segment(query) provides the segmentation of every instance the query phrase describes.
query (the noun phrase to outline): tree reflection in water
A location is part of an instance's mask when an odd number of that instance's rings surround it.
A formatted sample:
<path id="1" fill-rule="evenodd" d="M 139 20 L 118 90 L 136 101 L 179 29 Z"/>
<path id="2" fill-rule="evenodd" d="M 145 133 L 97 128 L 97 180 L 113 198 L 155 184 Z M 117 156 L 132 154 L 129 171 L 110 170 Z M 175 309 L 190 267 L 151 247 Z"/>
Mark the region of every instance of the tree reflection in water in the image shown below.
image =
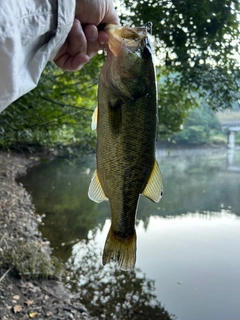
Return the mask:
<path id="1" fill-rule="evenodd" d="M 140 269 L 136 269 L 129 272 L 120 271 L 113 263 L 103 267 L 101 263 L 101 252 L 97 247 L 96 243 L 92 240 L 88 241 L 83 240 L 73 247 L 73 254 L 66 264 L 68 271 L 66 281 L 71 291 L 79 294 L 81 301 L 91 312 L 94 316 L 98 316 L 102 319 L 133 320 L 149 320 L 153 319 L 164 320 L 172 320 L 177 318 L 173 315 L 170 315 L 161 305 L 154 293 L 155 289 L 155 284 L 153 280 L 147 279 L 144 273 Z"/>

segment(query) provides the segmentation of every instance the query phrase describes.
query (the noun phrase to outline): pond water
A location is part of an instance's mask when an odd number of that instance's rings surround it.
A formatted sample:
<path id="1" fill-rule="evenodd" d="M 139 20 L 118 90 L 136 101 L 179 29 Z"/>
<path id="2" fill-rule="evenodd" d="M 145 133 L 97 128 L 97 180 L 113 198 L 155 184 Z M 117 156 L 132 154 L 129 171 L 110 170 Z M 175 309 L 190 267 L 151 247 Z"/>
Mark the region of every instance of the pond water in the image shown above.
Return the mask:
<path id="1" fill-rule="evenodd" d="M 44 163 L 30 170 L 21 181 L 32 196 L 37 212 L 45 215 L 40 231 L 50 241 L 54 254 L 65 262 L 69 271 L 65 280 L 71 289 L 78 292 L 82 302 L 96 315 L 104 319 L 168 319 L 191 320 L 240 320 L 240 160 L 240 151 L 216 150 L 176 150 L 169 151 L 158 149 L 157 158 L 163 175 L 164 187 L 164 195 L 160 203 L 156 204 L 143 197 L 140 200 L 137 218 L 137 258 L 136 269 L 130 272 L 117 270 L 113 264 L 103 268 L 101 264 L 101 254 L 110 224 L 110 211 L 108 202 L 97 204 L 89 200 L 87 194 L 90 181 L 95 168 L 95 156 L 74 160 L 64 160 L 56 159 L 49 163 Z"/>

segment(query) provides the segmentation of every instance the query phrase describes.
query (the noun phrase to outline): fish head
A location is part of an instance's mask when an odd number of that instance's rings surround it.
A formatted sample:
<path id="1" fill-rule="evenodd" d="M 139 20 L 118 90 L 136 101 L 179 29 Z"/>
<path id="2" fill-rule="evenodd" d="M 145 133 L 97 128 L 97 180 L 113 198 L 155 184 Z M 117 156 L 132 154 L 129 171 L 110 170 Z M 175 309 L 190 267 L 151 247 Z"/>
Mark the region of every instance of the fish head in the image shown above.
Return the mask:
<path id="1" fill-rule="evenodd" d="M 108 53 L 111 52 L 116 57 L 120 56 L 127 51 L 131 53 L 136 53 L 137 56 L 141 58 L 147 57 L 152 55 L 151 47 L 148 36 L 148 29 L 149 29 L 148 25 L 143 25 L 145 26 L 139 27 L 131 28 L 123 26 L 118 26 L 109 24 L 105 28 L 105 32 L 109 35 L 108 47 L 109 45 Z"/>
<path id="2" fill-rule="evenodd" d="M 104 29 L 108 35 L 109 39 L 108 41 L 107 58 L 105 65 L 101 72 L 102 82 L 106 83 L 110 89 L 114 91 L 116 95 L 132 100 L 136 97 L 145 94 L 145 83 L 149 81 L 149 73 L 151 72 L 153 63 L 153 55 L 150 42 L 148 35 L 148 26 L 146 26 L 131 28 L 122 26 L 108 25 Z"/>

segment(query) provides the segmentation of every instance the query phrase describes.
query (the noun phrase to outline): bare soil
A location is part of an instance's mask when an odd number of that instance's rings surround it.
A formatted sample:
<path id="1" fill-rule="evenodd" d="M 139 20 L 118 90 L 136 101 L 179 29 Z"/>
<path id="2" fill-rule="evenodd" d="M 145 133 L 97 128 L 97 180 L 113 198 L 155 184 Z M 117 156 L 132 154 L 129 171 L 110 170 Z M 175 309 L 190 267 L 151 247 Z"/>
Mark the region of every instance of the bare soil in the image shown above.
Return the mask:
<path id="1" fill-rule="evenodd" d="M 48 242 L 43 240 L 41 234 L 38 230 L 38 227 L 41 222 L 41 217 L 35 213 L 35 209 L 30 196 L 21 184 L 16 182 L 16 178 L 20 175 L 25 175 L 28 167 L 38 164 L 40 157 L 36 155 L 32 156 L 28 154 L 21 154 L 10 152 L 0 151 L 0 320 L 13 319 L 97 319 L 96 317 L 92 317 L 76 296 L 70 293 L 61 280 L 61 275 L 64 271 L 64 267 L 51 254 L 51 250 Z"/>

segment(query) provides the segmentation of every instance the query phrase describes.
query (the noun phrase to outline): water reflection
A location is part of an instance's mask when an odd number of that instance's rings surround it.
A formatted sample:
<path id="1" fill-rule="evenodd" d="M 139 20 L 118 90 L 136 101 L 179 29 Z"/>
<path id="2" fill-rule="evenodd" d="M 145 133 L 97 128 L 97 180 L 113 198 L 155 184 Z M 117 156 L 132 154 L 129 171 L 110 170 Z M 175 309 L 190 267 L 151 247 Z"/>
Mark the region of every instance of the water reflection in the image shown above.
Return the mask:
<path id="1" fill-rule="evenodd" d="M 190 213 L 175 217 L 164 218 L 159 216 L 151 217 L 146 232 L 143 226 L 139 225 L 138 230 L 138 248 L 137 265 L 149 276 L 155 280 L 157 298 L 163 302 L 168 311 L 176 315 L 178 320 L 200 320 L 204 319 L 219 320 L 232 319 L 236 320 L 240 318 L 240 257 L 239 253 L 240 241 L 240 218 L 226 209 L 219 212 Z"/>
<path id="2" fill-rule="evenodd" d="M 238 164 L 236 163 L 235 165 L 235 150 L 233 149 L 228 149 L 227 158 L 227 170 L 230 171 L 240 173 L 240 166 L 239 162 Z"/>
<path id="3" fill-rule="evenodd" d="M 95 166 L 95 161 L 94 157 L 81 161 L 61 161 L 57 159 L 50 163 L 41 165 L 30 170 L 27 176 L 20 180 L 31 194 L 39 214 L 46 214 L 45 225 L 42 231 L 65 261 L 72 251 L 66 245 L 63 249 L 58 249 L 62 242 L 67 243 L 76 239 L 86 239 L 89 230 L 103 226 L 106 219 L 110 217 L 109 202 L 97 204 L 89 200 L 87 194 L 89 185 Z M 227 151 L 210 152 L 179 153 L 173 152 L 168 157 L 166 152 L 157 153 L 164 180 L 164 196 L 160 203 L 156 204 L 143 197 L 141 198 L 137 218 L 142 221 L 146 228 L 151 215 L 166 216 L 174 216 L 189 212 L 206 211 L 219 211 L 223 208 L 231 209 L 236 214 L 240 216 L 239 196 L 240 192 L 240 173 L 228 171 L 228 160 Z M 240 152 L 234 152 L 234 167 L 240 167 Z M 54 224 L 54 233 L 52 227 Z"/>
<path id="4" fill-rule="evenodd" d="M 32 169 L 21 181 L 31 194 L 38 213 L 46 215 L 41 231 L 54 249 L 54 254 L 68 262 L 69 270 L 69 281 L 73 290 L 79 290 L 79 294 L 86 297 L 86 306 L 91 300 L 95 303 L 97 315 L 107 314 L 110 319 L 119 309 L 123 300 L 127 311 L 121 310 L 125 316 L 121 319 L 135 319 L 126 306 L 132 305 L 134 310 L 143 310 L 146 303 L 145 312 L 164 312 L 167 320 L 171 317 L 168 313 L 176 315 L 179 320 L 196 320 L 209 319 L 214 320 L 239 319 L 240 313 L 240 279 L 239 275 L 240 265 L 239 249 L 240 245 L 240 172 L 228 169 L 240 167 L 240 152 L 229 155 L 227 150 L 174 151 L 170 152 L 158 150 L 158 160 L 163 174 L 165 194 L 159 205 L 142 197 L 138 208 L 137 225 L 138 244 L 137 263 L 138 270 L 125 274 L 111 266 L 103 269 L 101 265 L 101 254 L 97 251 L 102 250 L 110 224 L 109 202 L 97 204 L 89 200 L 87 196 L 88 187 L 95 167 L 95 157 L 74 161 L 61 161 L 57 159 L 48 164 L 44 164 Z M 85 242 L 89 237 L 97 243 L 98 249 L 91 241 Z M 143 319 L 166 319 L 152 316 Z M 143 272 L 156 281 L 147 280 Z M 168 311 L 162 308 L 157 300 L 162 302 Z M 143 289 L 143 297 L 137 296 Z M 138 300 L 140 304 L 134 304 Z"/>
<path id="5" fill-rule="evenodd" d="M 79 244 L 74 245 L 72 255 L 67 263 L 68 273 L 67 282 L 71 290 L 78 293 L 83 304 L 88 305 L 91 300 L 91 309 L 94 315 L 102 319 L 124 320 L 125 319 L 141 320 L 149 319 L 170 320 L 176 319 L 175 316 L 169 314 L 159 303 L 155 294 L 155 285 L 153 280 L 147 279 L 145 275 L 138 269 L 128 272 L 124 272 L 116 268 L 116 265 L 111 264 L 103 268 L 101 262 L 101 252 L 97 244 L 93 240 L 87 241 L 82 240 Z"/>

